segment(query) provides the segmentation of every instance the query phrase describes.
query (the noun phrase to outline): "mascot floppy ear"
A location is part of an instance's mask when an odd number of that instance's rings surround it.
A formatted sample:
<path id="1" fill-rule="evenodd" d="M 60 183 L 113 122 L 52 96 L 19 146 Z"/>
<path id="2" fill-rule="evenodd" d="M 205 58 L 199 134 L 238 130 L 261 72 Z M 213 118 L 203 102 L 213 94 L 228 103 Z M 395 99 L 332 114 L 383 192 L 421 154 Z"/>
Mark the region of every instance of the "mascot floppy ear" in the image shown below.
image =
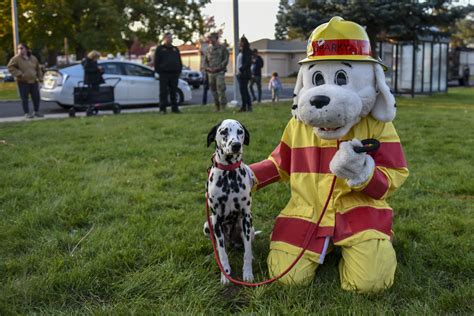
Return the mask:
<path id="1" fill-rule="evenodd" d="M 373 109 L 372 108 L 371 114 L 374 118 L 382 122 L 388 122 L 392 121 L 395 117 L 396 113 L 396 106 L 395 99 L 385 81 L 385 76 L 382 68 L 380 64 L 375 64 L 374 68 L 376 85 L 378 92 Z"/>
<path id="2" fill-rule="evenodd" d="M 291 112 L 294 117 L 298 120 L 301 121 L 299 117 L 298 100 L 298 95 L 301 90 L 303 86 L 303 66 L 301 66 L 298 72 L 297 78 L 294 90 L 293 97 L 293 103 Z"/>

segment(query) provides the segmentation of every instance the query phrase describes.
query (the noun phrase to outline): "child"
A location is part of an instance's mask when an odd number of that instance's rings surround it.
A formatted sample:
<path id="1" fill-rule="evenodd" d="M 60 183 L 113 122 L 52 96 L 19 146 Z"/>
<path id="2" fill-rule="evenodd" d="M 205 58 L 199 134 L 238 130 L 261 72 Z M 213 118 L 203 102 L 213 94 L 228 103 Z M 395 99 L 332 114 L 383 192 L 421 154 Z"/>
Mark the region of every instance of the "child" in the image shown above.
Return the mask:
<path id="1" fill-rule="evenodd" d="M 282 90 L 282 85 L 277 72 L 273 72 L 268 87 L 270 91 L 271 89 L 272 95 L 272 102 L 279 101 L 279 96 L 281 88 Z"/>

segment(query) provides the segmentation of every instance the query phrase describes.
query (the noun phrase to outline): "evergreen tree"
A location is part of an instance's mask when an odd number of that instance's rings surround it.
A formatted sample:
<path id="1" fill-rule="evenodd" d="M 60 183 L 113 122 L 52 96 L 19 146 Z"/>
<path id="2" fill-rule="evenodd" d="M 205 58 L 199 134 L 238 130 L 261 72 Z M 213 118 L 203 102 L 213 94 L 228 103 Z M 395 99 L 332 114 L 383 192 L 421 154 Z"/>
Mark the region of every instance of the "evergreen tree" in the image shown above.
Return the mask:
<path id="1" fill-rule="evenodd" d="M 280 40 L 286 39 L 288 36 L 288 30 L 287 19 L 288 11 L 290 7 L 289 2 L 288 0 L 280 0 L 277 16 L 277 21 L 275 25 L 275 39 Z"/>
<path id="2" fill-rule="evenodd" d="M 423 2 L 410 0 L 392 1 L 368 0 L 335 0 L 331 1 L 311 0 L 296 0 L 294 4 L 290 6 L 286 16 L 287 27 L 295 31 L 301 38 L 306 39 L 314 28 L 322 23 L 328 22 L 331 17 L 338 15 L 347 20 L 353 21 L 365 27 L 371 42 L 372 52 L 376 56 L 376 42 L 390 36 L 405 40 L 413 40 L 420 36 L 431 33 L 433 25 L 444 31 L 454 25 L 455 21 L 462 18 L 474 9 L 473 5 L 463 6 L 453 6 L 451 0 L 428 0 Z"/>

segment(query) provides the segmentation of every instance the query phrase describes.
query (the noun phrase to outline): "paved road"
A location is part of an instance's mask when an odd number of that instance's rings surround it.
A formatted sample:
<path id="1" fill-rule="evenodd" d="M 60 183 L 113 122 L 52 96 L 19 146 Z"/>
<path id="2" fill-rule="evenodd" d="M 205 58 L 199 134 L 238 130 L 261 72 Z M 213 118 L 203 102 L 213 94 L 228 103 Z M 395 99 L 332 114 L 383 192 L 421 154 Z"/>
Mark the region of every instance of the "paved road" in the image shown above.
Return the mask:
<path id="1" fill-rule="evenodd" d="M 13 117 L 23 116 L 23 112 L 20 101 L 6 102 L 0 102 L 0 118 Z M 68 111 L 60 107 L 54 102 L 41 102 L 40 108 L 40 112 L 44 114 L 52 114 L 67 113 Z M 201 87 L 198 89 L 192 89 L 192 100 L 186 104 L 202 104 L 203 88 Z M 284 85 L 283 89 L 281 93 L 280 98 L 284 99 L 287 98 L 291 98 L 293 94 L 293 85 Z M 271 100 L 271 92 L 263 86 L 262 97 L 263 100 Z M 233 92 L 233 86 L 227 86 L 227 90 L 226 94 L 229 101 L 234 99 Z M 209 90 L 208 95 L 208 103 L 213 103 L 212 93 Z M 155 106 L 139 106 L 147 108 L 146 107 L 150 108 Z M 32 108 L 31 100 L 30 102 L 30 108 Z M 136 106 L 132 106 L 132 108 L 136 108 Z"/>

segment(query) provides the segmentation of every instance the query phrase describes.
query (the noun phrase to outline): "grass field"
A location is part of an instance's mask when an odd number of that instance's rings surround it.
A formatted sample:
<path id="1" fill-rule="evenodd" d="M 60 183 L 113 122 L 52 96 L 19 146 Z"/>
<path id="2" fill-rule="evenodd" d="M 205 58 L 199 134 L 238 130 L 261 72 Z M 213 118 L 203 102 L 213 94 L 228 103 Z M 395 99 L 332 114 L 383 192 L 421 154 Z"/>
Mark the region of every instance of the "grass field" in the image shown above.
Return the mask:
<path id="1" fill-rule="evenodd" d="M 213 259 L 210 241 L 201 234 L 205 215 L 204 185 L 212 149 L 205 146 L 207 131 L 223 118 L 238 118 L 251 132 L 251 141 L 245 152 L 245 162 L 264 160 L 277 144 L 289 117 L 289 103 L 255 106 L 254 113 L 213 113 L 210 106 L 185 109 L 183 115 L 138 114 L 0 124 L 0 314 L 149 314 L 153 313 L 170 314 L 310 314 L 474 314 L 474 215 L 473 211 L 474 187 L 473 172 L 474 150 L 474 89 L 457 88 L 446 95 L 397 100 L 398 114 L 395 124 L 402 141 L 411 173 L 406 183 L 390 201 L 395 211 L 394 226 L 398 266 L 394 287 L 379 295 L 359 295 L 340 290 L 337 266 L 341 253 L 337 250 L 330 255 L 310 286 L 286 287 L 275 284 L 255 289 L 220 286 L 218 269 Z M 276 216 L 289 198 L 288 185 L 274 184 L 254 194 L 255 228 L 263 230 L 254 243 L 254 270 L 257 280 L 267 279 L 266 258 L 271 228 Z M 240 271 L 241 253 L 231 253 L 231 263 L 235 271 Z"/>
<path id="2" fill-rule="evenodd" d="M 15 82 L 0 82 L 0 100 L 14 100 L 19 99 Z"/>

